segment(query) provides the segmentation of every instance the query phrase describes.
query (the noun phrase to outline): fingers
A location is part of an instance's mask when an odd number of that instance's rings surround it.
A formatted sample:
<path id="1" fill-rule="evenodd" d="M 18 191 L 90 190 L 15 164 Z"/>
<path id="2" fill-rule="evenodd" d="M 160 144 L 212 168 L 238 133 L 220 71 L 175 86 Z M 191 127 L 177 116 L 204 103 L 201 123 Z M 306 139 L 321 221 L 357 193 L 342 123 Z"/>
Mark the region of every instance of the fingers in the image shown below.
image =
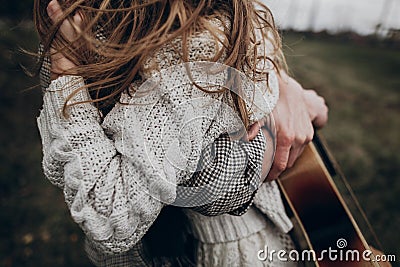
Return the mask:
<path id="1" fill-rule="evenodd" d="M 325 101 L 323 101 L 323 104 L 319 111 L 319 112 L 316 117 L 315 117 L 313 121 L 313 125 L 318 129 L 322 128 L 327 124 L 328 120 L 328 111 L 329 111 L 327 106 L 325 103 Z"/>
<path id="2" fill-rule="evenodd" d="M 311 99 L 310 103 L 314 105 L 312 111 L 319 105 L 322 105 L 316 99 L 316 94 L 313 92 L 304 93 L 304 90 L 299 83 L 292 78 L 288 77 L 286 81 L 280 81 L 280 97 L 273 112 L 277 133 L 276 139 L 277 143 L 275 159 L 267 180 L 272 180 L 278 178 L 280 174 L 288 168 L 292 167 L 297 159 L 301 154 L 307 144 L 312 140 L 314 133 L 309 105 L 306 99 Z"/>
<path id="3" fill-rule="evenodd" d="M 256 137 L 260 130 L 262 126 L 260 122 L 258 121 L 256 122 L 250 126 L 250 127 L 247 133 L 247 140 L 250 141 L 254 139 Z"/>
<path id="4" fill-rule="evenodd" d="M 291 149 L 287 165 L 287 168 L 291 168 L 294 164 L 297 159 L 301 154 L 303 151 L 305 146 L 312 141 L 314 135 L 314 131 L 311 123 L 310 121 L 308 127 L 305 127 L 306 134 L 302 135 L 297 135 Z"/>
<path id="5" fill-rule="evenodd" d="M 311 142 L 314 134 L 314 132 L 311 125 L 310 132 L 306 137 L 302 138 L 298 136 L 294 137 L 290 137 L 290 135 L 278 135 L 278 140 L 275 157 L 272 168 L 267 177 L 266 181 L 270 181 L 276 179 L 287 169 L 292 167 L 298 158 L 302 153 L 306 145 Z"/>
<path id="6" fill-rule="evenodd" d="M 303 143 L 296 145 L 298 146 L 293 146 L 291 150 L 290 151 L 289 160 L 288 158 L 287 168 L 289 169 L 293 167 L 297 159 L 300 157 L 301 153 L 303 153 L 304 147 L 311 141 L 304 141 Z"/>
<path id="7" fill-rule="evenodd" d="M 64 19 L 60 26 L 60 31 L 61 33 L 66 39 L 67 40 L 71 42 L 77 37 L 77 33 L 79 33 L 82 25 L 82 15 L 79 11 L 73 16 L 72 20 L 70 19 Z M 47 8 L 47 12 L 50 18 L 54 24 L 56 24 L 60 22 L 63 18 L 64 14 L 62 9 L 60 5 L 57 0 L 53 0 L 48 4 Z"/>
<path id="8" fill-rule="evenodd" d="M 317 128 L 321 128 L 327 123 L 328 119 L 328 108 L 325 102 L 325 99 L 317 94 L 314 90 L 304 90 L 303 94 L 304 100 L 308 108 L 309 114 L 314 126 Z"/>
<path id="9" fill-rule="evenodd" d="M 58 33 L 61 34 L 64 39 L 71 43 L 66 46 L 71 48 L 75 45 L 81 31 L 82 19 L 82 14 L 78 12 L 71 18 L 65 18 L 65 14 L 61 6 L 57 0 L 52 0 L 47 7 L 47 12 L 53 24 L 60 25 Z M 56 47 L 56 44 L 53 43 L 50 49 L 51 57 L 51 78 L 52 80 L 66 73 L 75 74 L 72 70 L 77 66 L 72 62 L 66 54 L 68 50 L 63 48 Z"/>
<path id="10" fill-rule="evenodd" d="M 267 177 L 266 181 L 270 181 L 278 178 L 279 176 L 287 167 L 288 162 L 293 140 L 292 137 L 287 136 L 283 138 L 278 138 L 277 143 L 276 151 L 274 161 L 271 169 Z"/>
<path id="11" fill-rule="evenodd" d="M 49 16 L 53 23 L 56 23 L 60 18 L 61 20 L 62 14 L 62 10 L 60 4 L 55 0 L 51 0 L 47 7 L 47 12 Z"/>
<path id="12" fill-rule="evenodd" d="M 276 153 L 272 168 L 266 181 L 275 179 L 286 169 L 292 167 L 297 159 L 301 154 L 305 147 L 312 139 L 314 135 L 314 129 L 313 125 L 320 128 L 326 124 L 328 117 L 328 109 L 323 98 L 318 95 L 314 90 L 306 90 L 294 79 L 284 73 L 279 78 L 280 96 L 276 106 L 273 112 L 277 133 L 276 137 L 277 141 Z"/>
<path id="13" fill-rule="evenodd" d="M 261 129 L 265 128 L 269 129 L 274 128 L 274 125 L 273 120 L 271 123 L 271 118 L 269 117 L 263 117 L 254 123 L 250 126 L 248 131 L 247 132 L 247 141 L 250 141 L 254 139 L 260 131 Z"/>

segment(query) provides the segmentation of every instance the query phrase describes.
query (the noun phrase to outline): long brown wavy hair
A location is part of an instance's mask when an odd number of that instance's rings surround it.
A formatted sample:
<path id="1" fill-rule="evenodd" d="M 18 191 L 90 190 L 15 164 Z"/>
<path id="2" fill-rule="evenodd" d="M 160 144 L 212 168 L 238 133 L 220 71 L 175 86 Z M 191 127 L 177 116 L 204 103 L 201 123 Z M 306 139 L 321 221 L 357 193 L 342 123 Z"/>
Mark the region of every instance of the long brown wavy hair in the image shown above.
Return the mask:
<path id="1" fill-rule="evenodd" d="M 35 0 L 34 7 L 34 20 L 45 52 L 41 56 L 41 63 L 45 56 L 49 56 L 50 47 L 53 46 L 56 50 L 65 54 L 77 67 L 65 74 L 76 74 L 84 78 L 92 96 L 92 101 L 100 108 L 106 108 L 114 105 L 123 91 L 130 91 L 130 83 L 141 79 L 140 72 L 146 60 L 156 51 L 176 38 L 181 38 L 182 42 L 181 61 L 186 62 L 190 61 L 187 44 L 189 38 L 194 34 L 205 31 L 211 33 L 222 46 L 210 61 L 217 61 L 222 59 L 224 64 L 242 71 L 251 71 L 255 74 L 266 74 L 263 70 L 257 69 L 257 59 L 269 60 L 276 66 L 278 70 L 282 67 L 284 60 L 282 55 L 280 38 L 274 23 L 272 14 L 268 8 L 260 2 L 252 0 L 73 0 L 59 1 L 64 11 L 64 16 L 59 22 L 53 25 L 46 11 L 47 6 L 51 0 Z M 57 33 L 63 18 L 70 19 L 77 11 L 83 15 L 83 28 L 78 34 L 76 39 L 72 41 L 67 40 Z M 248 125 L 248 112 L 242 99 L 233 95 L 236 107 L 244 123 Z M 224 25 L 229 24 L 223 31 L 224 40 L 219 40 L 216 27 L 209 23 L 210 19 L 217 19 Z M 268 51 L 269 56 L 257 53 L 259 46 L 265 46 L 265 40 L 269 40 L 273 51 Z M 256 39 L 256 30 L 262 34 L 262 40 Z M 256 77 L 261 75 L 251 75 Z"/>

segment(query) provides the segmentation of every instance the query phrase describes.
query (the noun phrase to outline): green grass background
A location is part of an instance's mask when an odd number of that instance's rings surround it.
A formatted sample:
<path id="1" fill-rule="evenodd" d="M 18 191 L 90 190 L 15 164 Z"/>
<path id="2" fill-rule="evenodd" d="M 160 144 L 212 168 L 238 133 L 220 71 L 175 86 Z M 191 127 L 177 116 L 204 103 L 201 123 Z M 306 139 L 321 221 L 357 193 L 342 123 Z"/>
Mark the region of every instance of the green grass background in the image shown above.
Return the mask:
<path id="1" fill-rule="evenodd" d="M 400 163 L 399 148 L 399 122 L 400 52 L 393 49 L 312 37 L 292 33 L 284 36 L 285 50 L 292 74 L 307 88 L 313 88 L 326 98 L 330 108 L 330 123 L 322 132 L 328 141 L 329 146 L 342 168 L 388 253 L 396 253 L 399 258 L 400 222 L 399 197 L 400 193 L 399 170 Z M 83 251 L 82 234 L 80 230 L 71 220 L 60 191 L 44 179 L 41 169 L 41 145 L 35 122 L 41 103 L 41 93 L 39 89 L 25 90 L 31 86 L 39 84 L 37 80 L 28 78 L 21 70 L 19 63 L 27 64 L 29 60 L 18 52 L 18 45 L 34 51 L 37 40 L 30 22 L 15 23 L 0 21 L 0 188 L 0 266 L 90 266 Z"/>

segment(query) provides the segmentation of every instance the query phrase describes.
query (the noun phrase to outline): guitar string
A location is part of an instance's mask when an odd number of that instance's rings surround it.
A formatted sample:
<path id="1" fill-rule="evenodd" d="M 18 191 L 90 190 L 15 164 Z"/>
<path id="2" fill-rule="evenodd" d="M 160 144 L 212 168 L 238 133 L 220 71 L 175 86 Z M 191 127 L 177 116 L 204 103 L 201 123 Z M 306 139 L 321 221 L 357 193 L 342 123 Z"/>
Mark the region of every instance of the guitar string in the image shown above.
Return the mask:
<path id="1" fill-rule="evenodd" d="M 353 200 L 356 207 L 357 208 L 370 231 L 376 244 L 381 251 L 383 251 L 383 247 L 377 235 L 364 210 L 360 204 L 350 184 L 347 179 L 344 175 L 341 169 L 336 161 L 332 156 L 328 149 L 325 150 L 329 160 L 334 164 L 334 169 L 335 169 L 350 195 L 351 199 Z M 319 142 L 324 146 L 322 147 L 327 147 L 327 145 L 325 139 L 321 137 L 322 136 L 318 134 L 317 138 Z"/>

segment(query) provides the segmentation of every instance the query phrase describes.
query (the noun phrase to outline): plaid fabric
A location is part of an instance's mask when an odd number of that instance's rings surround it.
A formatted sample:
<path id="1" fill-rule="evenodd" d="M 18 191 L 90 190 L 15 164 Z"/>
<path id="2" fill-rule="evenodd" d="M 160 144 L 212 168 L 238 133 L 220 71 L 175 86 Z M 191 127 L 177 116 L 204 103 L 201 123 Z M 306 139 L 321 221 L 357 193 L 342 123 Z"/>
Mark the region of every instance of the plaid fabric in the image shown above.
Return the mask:
<path id="1" fill-rule="evenodd" d="M 85 250 L 88 257 L 95 266 L 100 267 L 161 267 L 184 266 L 188 267 L 196 265 L 185 257 L 180 258 L 178 257 L 174 258 L 162 257 L 155 258 L 150 256 L 146 254 L 145 249 L 141 241 L 127 252 L 119 254 L 111 255 L 107 255 L 100 252 L 93 246 L 90 240 L 86 238 L 85 243 Z"/>
<path id="2" fill-rule="evenodd" d="M 100 252 L 93 246 L 90 240 L 86 238 L 85 246 L 85 250 L 89 259 L 91 260 L 93 264 L 99 267 L 139 267 L 154 266 L 148 256 L 146 256 L 141 242 L 135 245 L 132 249 L 127 252 L 119 254 L 113 255 L 107 255 Z"/>
<path id="3" fill-rule="evenodd" d="M 50 58 L 46 56 L 44 59 L 39 73 L 42 90 L 44 90 L 50 85 L 51 79 L 50 80 L 51 74 L 51 63 Z M 44 53 L 42 44 L 40 44 L 39 47 L 39 54 L 43 54 Z"/>
<path id="4" fill-rule="evenodd" d="M 196 172 L 189 181 L 178 187 L 177 194 L 177 198 L 185 201 L 188 205 L 201 214 L 208 216 L 214 216 L 228 213 L 232 215 L 243 215 L 251 205 L 253 197 L 259 186 L 262 162 L 265 148 L 265 139 L 261 131 L 252 142 L 234 141 L 226 134 L 222 135 L 203 151 L 199 164 L 200 171 Z"/>

